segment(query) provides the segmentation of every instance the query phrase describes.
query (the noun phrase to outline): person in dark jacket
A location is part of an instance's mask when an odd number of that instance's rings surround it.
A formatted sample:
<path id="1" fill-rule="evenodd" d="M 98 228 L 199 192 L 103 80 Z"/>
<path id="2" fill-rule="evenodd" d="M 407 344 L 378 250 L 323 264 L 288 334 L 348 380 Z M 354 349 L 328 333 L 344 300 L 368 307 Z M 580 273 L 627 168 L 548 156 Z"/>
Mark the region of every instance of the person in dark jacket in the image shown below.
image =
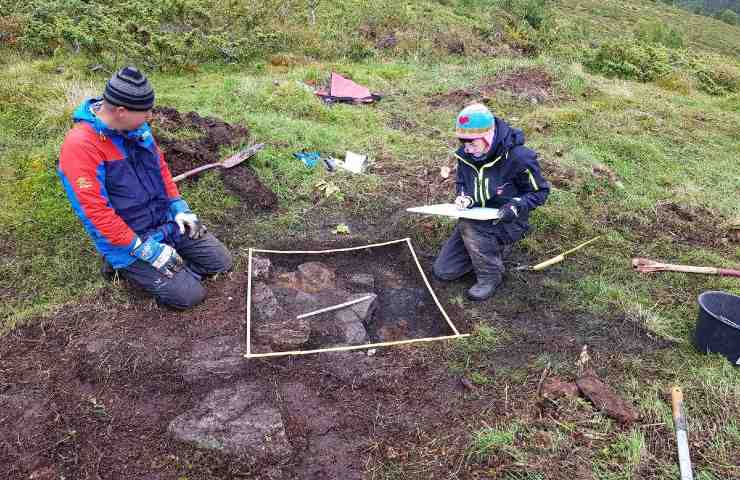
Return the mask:
<path id="1" fill-rule="evenodd" d="M 455 154 L 458 160 L 455 205 L 460 209 L 487 207 L 499 209 L 499 218 L 491 221 L 460 219 L 457 224 L 451 237 L 447 240 L 433 266 L 433 273 L 439 279 L 447 281 L 455 280 L 471 271 L 475 272 L 477 281 L 468 291 L 468 297 L 479 302 L 492 296 L 502 281 L 504 270 L 502 255 L 516 242 L 522 238 L 529 229 L 528 219 L 531 211 L 546 202 L 551 186 L 542 176 L 536 152 L 524 146 L 525 140 L 523 131 L 511 127 L 501 119 L 495 118 L 483 104 L 473 104 L 463 109 L 456 118 L 456 135 L 462 144 Z"/>
<path id="2" fill-rule="evenodd" d="M 62 145 L 58 165 L 58 174 L 73 209 L 107 264 L 129 280 L 150 293 L 162 304 L 184 309 L 201 302 L 205 297 L 205 290 L 200 282 L 202 276 L 228 271 L 233 264 L 231 254 L 205 227 L 181 197 L 162 154 L 153 138 L 148 122 L 154 103 L 154 92 L 147 78 L 136 67 L 125 67 L 113 75 L 106 85 L 102 98 L 87 99 L 73 113 L 74 126 L 68 133 Z"/>

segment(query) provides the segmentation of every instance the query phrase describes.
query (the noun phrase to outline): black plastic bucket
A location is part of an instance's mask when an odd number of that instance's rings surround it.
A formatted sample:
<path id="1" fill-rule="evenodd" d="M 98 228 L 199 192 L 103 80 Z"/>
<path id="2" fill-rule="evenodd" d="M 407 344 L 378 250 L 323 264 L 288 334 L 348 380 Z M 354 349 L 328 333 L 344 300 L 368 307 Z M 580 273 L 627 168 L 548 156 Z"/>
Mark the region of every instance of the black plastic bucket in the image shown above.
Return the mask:
<path id="1" fill-rule="evenodd" d="M 703 352 L 710 353 L 720 353 L 736 366 L 740 366 L 740 296 L 720 291 L 708 291 L 699 295 L 698 299 L 699 307 L 699 316 L 695 331 L 694 340 L 696 348 Z"/>

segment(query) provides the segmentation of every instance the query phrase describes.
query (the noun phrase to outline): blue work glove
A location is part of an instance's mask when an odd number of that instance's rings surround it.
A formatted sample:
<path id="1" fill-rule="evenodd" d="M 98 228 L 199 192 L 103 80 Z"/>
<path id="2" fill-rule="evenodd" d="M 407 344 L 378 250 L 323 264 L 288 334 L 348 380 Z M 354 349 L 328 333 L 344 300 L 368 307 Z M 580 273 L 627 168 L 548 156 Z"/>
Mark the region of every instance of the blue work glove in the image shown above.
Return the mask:
<path id="1" fill-rule="evenodd" d="M 505 223 L 510 223 L 516 220 L 520 213 L 520 207 L 515 202 L 511 202 L 506 204 L 500 208 L 500 212 L 499 221 Z"/>
<path id="2" fill-rule="evenodd" d="M 184 235 L 187 227 L 188 235 L 191 239 L 198 239 L 206 233 L 207 229 L 198 218 L 190 209 L 186 202 L 181 199 L 170 202 L 169 210 L 172 218 L 178 226 L 180 233 Z"/>
<path id="3" fill-rule="evenodd" d="M 131 255 L 150 264 L 163 275 L 171 279 L 176 273 L 184 268 L 184 262 L 175 249 L 168 245 L 161 243 L 152 237 L 148 237 L 143 243 L 138 237 L 133 248 Z"/>

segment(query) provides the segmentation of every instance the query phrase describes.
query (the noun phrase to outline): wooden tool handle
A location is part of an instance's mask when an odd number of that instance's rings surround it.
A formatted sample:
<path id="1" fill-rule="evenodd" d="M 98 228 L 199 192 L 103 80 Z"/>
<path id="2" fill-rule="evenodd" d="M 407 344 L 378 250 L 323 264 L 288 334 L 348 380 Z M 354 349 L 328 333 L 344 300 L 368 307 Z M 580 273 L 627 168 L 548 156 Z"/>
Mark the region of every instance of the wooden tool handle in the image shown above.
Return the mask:
<path id="1" fill-rule="evenodd" d="M 545 261 L 533 266 L 531 270 L 537 271 L 541 270 L 558 263 L 564 260 L 566 255 L 561 254 L 557 256 Z"/>
<path id="2" fill-rule="evenodd" d="M 719 268 L 718 271 L 719 275 L 722 276 L 736 277 L 740 278 L 740 270 L 727 269 Z"/>
<path id="3" fill-rule="evenodd" d="M 177 182 L 208 169 L 210 169 L 220 165 L 219 163 L 208 164 L 204 165 L 183 173 L 174 177 L 172 181 Z"/>
<path id="4" fill-rule="evenodd" d="M 683 417 L 683 395 L 682 390 L 679 386 L 674 386 L 671 390 L 672 405 L 673 417 L 676 422 L 679 417 Z"/>
<path id="5" fill-rule="evenodd" d="M 678 452 L 681 480 L 693 480 L 693 472 L 691 464 L 688 442 L 686 419 L 684 414 L 682 389 L 675 385 L 671 390 L 673 417 L 675 425 L 676 437 Z"/>

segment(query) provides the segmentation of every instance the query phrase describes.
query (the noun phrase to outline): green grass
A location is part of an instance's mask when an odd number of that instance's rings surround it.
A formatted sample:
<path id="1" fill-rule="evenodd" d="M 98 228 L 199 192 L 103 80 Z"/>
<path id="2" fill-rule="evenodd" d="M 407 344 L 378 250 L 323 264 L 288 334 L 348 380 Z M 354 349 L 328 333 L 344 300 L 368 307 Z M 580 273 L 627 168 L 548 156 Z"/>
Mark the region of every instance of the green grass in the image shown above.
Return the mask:
<path id="1" fill-rule="evenodd" d="M 501 90 L 488 99 L 491 108 L 525 133 L 548 167 L 575 171 L 574 185 L 554 188 L 547 205 L 532 216 L 535 231 L 521 246 L 535 263 L 601 233 L 603 240 L 537 277 L 543 297 L 563 299 L 555 306 L 636 323 L 677 344 L 663 353 L 626 356 L 618 381 L 622 392 L 637 404 L 646 422 L 672 426 L 663 392 L 675 383 L 684 386 L 692 433 L 714 441 L 702 447 L 697 477 L 707 479 L 737 475 L 740 428 L 733 414 L 740 409 L 740 373 L 720 357 L 699 355 L 689 344 L 697 314 L 696 296 L 712 288 L 740 294 L 737 280 L 672 273 L 640 275 L 630 271 L 630 258 L 641 255 L 676 263 L 724 266 L 740 265 L 740 248 L 735 244 L 698 246 L 674 240 L 661 226 L 656 207 L 667 202 L 705 210 L 711 224 L 723 225 L 740 214 L 740 99 L 737 93 L 717 96 L 704 93 L 693 76 L 681 69 L 650 84 L 590 74 L 582 65 L 592 42 L 627 41 L 650 33 L 643 19 L 666 22 L 682 36 L 682 49 L 739 67 L 740 28 L 651 2 L 552 1 L 546 26 L 535 32 L 520 25 L 507 28 L 487 2 L 468 1 L 395 3 L 319 2 L 316 28 L 306 28 L 306 10 L 280 10 L 272 26 L 296 40 L 233 66 L 216 57 L 193 68 L 150 70 L 159 104 L 247 125 L 254 140 L 268 144 L 253 163 L 260 177 L 279 196 L 281 211 L 268 214 L 252 212 L 226 192 L 215 172 L 183 188 L 183 195 L 208 224 L 218 226 L 237 214 L 247 220 L 231 227 L 226 239 L 242 266 L 245 248 L 278 238 L 300 242 L 346 223 L 354 234 L 353 218 L 377 226 L 418 198 L 424 174 L 452 164 L 452 122 L 461 105 L 433 107 L 432 96 L 489 83 L 498 74 L 523 69 L 544 69 L 552 75 L 554 100 L 536 105 Z M 4 46 L 0 50 L 0 240 L 0 331 L 31 321 L 104 286 L 97 273 L 96 252 L 67 203 L 55 173 L 57 155 L 74 107 L 86 96 L 99 93 L 109 73 L 88 69 L 93 62 L 112 65 L 112 52 L 71 54 L 67 47 L 41 58 Z M 478 388 L 498 388 L 501 381 L 522 385 L 549 362 L 565 375 L 573 368 L 556 355 L 543 355 L 530 365 L 498 369 L 491 359 L 517 334 L 497 327 L 489 308 L 469 305 L 457 291 L 452 298 L 478 326 L 472 337 L 457 344 L 449 359 L 451 373 L 466 375 Z M 651 436 L 640 430 L 617 431 L 609 420 L 586 425 L 596 440 L 594 449 L 575 453 L 594 462 L 594 478 L 636 478 L 636 472 L 652 462 L 665 479 L 675 474 L 675 467 L 651 450 Z M 512 447 L 517 436 L 533 437 L 535 431 L 521 421 L 490 428 L 469 427 L 476 459 L 491 456 L 526 465 L 528 457 Z M 379 104 L 370 106 L 322 105 L 305 83 L 325 81 L 333 69 L 386 96 Z M 291 153 L 304 148 L 342 156 L 346 150 L 367 153 L 379 168 L 365 175 L 328 174 L 321 169 L 307 170 Z M 419 232 L 417 218 L 398 217 L 396 230 L 412 237 L 421 250 L 435 251 L 453 224 L 436 218 L 432 233 Z M 555 439 L 548 456 L 569 448 L 577 423 L 566 419 L 551 433 Z M 394 32 L 399 42 L 394 50 L 375 49 L 373 39 L 357 30 L 368 25 L 380 36 Z M 517 56 L 511 48 L 521 41 L 542 42 L 535 57 Z M 466 57 L 450 53 L 445 45 L 457 37 L 466 37 Z M 315 196 L 323 196 L 321 182 L 330 183 L 340 191 L 313 208 Z M 593 175 L 594 168 L 612 170 L 620 184 Z M 403 478 L 403 465 L 390 465 L 384 478 Z M 451 192 L 435 192 L 429 201 L 448 201 Z M 487 53 L 489 47 L 506 48 L 500 56 Z M 545 35 L 556 35 L 561 41 L 547 44 Z M 574 402 L 575 412 L 587 408 Z"/>

